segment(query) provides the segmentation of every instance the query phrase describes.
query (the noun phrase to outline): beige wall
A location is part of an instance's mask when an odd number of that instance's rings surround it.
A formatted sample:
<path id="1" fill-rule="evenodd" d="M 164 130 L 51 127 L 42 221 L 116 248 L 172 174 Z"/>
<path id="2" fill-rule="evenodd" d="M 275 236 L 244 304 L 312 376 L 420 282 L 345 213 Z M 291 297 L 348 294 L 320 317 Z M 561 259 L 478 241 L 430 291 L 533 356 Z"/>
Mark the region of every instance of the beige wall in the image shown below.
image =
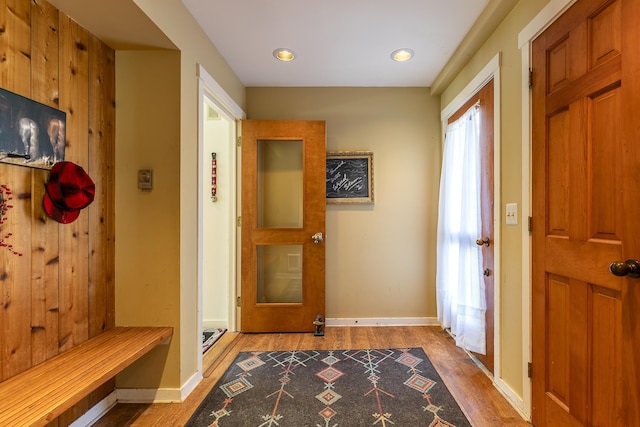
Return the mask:
<path id="1" fill-rule="evenodd" d="M 501 342 L 501 362 L 502 380 L 519 396 L 523 397 L 523 367 L 529 356 L 523 353 L 522 292 L 522 228 L 526 221 L 527 213 L 519 212 L 518 226 L 505 226 L 504 221 L 504 203 L 517 203 L 522 207 L 522 113 L 521 54 L 518 48 L 518 34 L 549 1 L 539 1 L 521 0 L 515 7 L 442 94 L 441 107 L 447 106 L 473 78 L 498 52 L 502 52 L 501 79 L 501 175 L 501 194 L 503 218 L 501 226 L 502 245 L 501 250 L 501 314 L 500 325 L 502 337 Z"/>
<path id="2" fill-rule="evenodd" d="M 175 328 L 170 347 L 161 346 L 118 377 L 117 387 L 153 388 L 177 386 L 179 379 L 177 366 L 180 360 L 179 295 L 180 266 L 179 262 L 180 252 L 177 240 L 180 233 L 179 197 L 180 189 L 180 127 L 176 118 L 180 116 L 179 102 L 180 54 L 175 51 L 121 51 L 116 54 L 117 103 L 116 114 L 116 237 L 116 325 L 169 325 Z M 145 193 L 137 188 L 137 170 L 149 168 L 153 170 L 153 190 Z"/>
<path id="3" fill-rule="evenodd" d="M 435 291 L 435 249 L 438 191 L 441 151 L 440 146 L 439 99 L 431 97 L 427 88 L 247 88 L 247 114 L 249 119 L 296 119 L 325 120 L 327 124 L 327 151 L 369 150 L 374 152 L 375 205 L 328 205 L 326 233 L 326 314 L 327 318 L 423 318 L 436 316 Z"/>
<path id="4" fill-rule="evenodd" d="M 171 385 L 184 387 L 197 372 L 199 345 L 197 310 L 197 258 L 198 232 L 197 228 L 198 206 L 197 194 L 198 182 L 197 170 L 198 160 L 198 90 L 197 67 L 200 63 L 239 106 L 244 107 L 244 87 L 209 40 L 180 0 L 133 0 L 180 50 L 179 115 L 171 120 L 177 121 L 180 131 L 178 139 L 173 142 L 179 145 L 179 163 L 175 165 L 178 175 L 179 189 L 177 193 L 163 195 L 166 207 L 173 207 L 179 216 L 169 220 L 178 222 L 179 232 L 167 241 L 163 232 L 159 229 L 155 239 L 125 250 L 134 251 L 145 245 L 174 245 L 180 248 L 179 257 L 162 257 L 157 263 L 170 263 L 180 269 L 179 280 L 173 284 L 173 289 L 179 292 L 176 299 L 170 292 L 161 301 L 179 314 L 180 342 L 180 364 L 169 367 L 174 372 L 179 372 L 179 384 Z M 150 312 L 145 315 L 151 319 L 156 312 Z M 160 105 L 148 103 L 156 109 Z"/>

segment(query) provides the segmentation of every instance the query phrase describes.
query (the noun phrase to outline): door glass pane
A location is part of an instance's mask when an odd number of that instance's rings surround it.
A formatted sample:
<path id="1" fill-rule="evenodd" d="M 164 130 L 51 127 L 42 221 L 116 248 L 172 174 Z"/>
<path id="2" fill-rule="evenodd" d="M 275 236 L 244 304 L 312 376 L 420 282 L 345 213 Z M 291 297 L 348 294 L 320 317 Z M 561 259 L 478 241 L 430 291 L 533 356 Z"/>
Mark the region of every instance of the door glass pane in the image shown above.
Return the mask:
<path id="1" fill-rule="evenodd" d="M 257 186 L 257 227 L 262 228 L 301 228 L 303 215 L 303 175 L 302 171 L 303 159 L 302 140 L 259 140 L 257 144 L 257 177 L 258 181 Z"/>
<path id="2" fill-rule="evenodd" d="M 302 245 L 257 245 L 257 303 L 302 303 Z"/>

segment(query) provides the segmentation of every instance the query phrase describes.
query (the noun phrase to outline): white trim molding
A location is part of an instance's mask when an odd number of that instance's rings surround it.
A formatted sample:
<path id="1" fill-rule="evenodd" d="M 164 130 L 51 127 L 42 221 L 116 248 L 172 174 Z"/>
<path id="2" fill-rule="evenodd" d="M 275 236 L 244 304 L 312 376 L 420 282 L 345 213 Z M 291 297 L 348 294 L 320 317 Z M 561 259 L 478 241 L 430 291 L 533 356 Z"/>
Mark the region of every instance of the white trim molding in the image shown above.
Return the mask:
<path id="1" fill-rule="evenodd" d="M 127 389 L 121 388 L 115 390 L 105 397 L 72 423 L 71 422 L 70 427 L 87 427 L 92 425 L 102 417 L 118 403 L 143 403 L 147 404 L 158 403 L 182 403 L 201 381 L 203 376 L 195 374 L 179 389 Z"/>
<path id="2" fill-rule="evenodd" d="M 238 121 L 247 117 L 242 109 L 199 63 L 197 68 L 198 86 L 198 180 L 198 224 L 197 263 L 197 336 L 201 338 L 203 329 L 203 267 L 204 263 L 203 244 L 203 210 L 204 203 L 201 186 L 208 182 L 205 178 L 205 172 L 201 166 L 205 155 L 204 150 L 204 113 L 202 109 L 206 98 L 213 103 L 229 121 L 233 123 L 234 135 L 229 139 L 230 151 L 229 166 L 230 176 L 237 177 L 237 150 L 235 141 L 238 133 Z M 237 293 L 236 273 L 238 260 L 237 256 L 238 252 L 236 234 L 235 219 L 237 215 L 237 201 L 233 199 L 228 207 L 230 211 L 228 216 L 234 220 L 229 224 L 230 236 L 228 250 L 231 258 L 229 292 L 228 309 L 229 307 L 228 319 L 223 320 L 228 329 L 235 332 L 237 315 L 235 302 Z M 197 373 L 189 380 L 199 376 L 198 383 L 202 378 L 203 371 L 202 358 L 202 352 L 198 350 L 197 359 Z M 239 198 L 237 189 L 238 181 L 231 183 L 230 194 Z M 194 389 L 197 382 L 191 388 L 187 388 L 189 393 Z M 198 341 L 194 346 L 200 346 L 202 342 Z M 172 402 L 177 397 L 173 396 L 169 398 Z"/>
<path id="3" fill-rule="evenodd" d="M 197 77 L 200 78 L 206 87 L 207 92 L 214 97 L 217 104 L 230 116 L 237 120 L 246 118 L 245 112 L 241 108 L 214 79 L 200 64 L 198 64 L 197 73 Z"/>
<path id="4" fill-rule="evenodd" d="M 87 427 L 92 425 L 108 412 L 118 403 L 116 392 L 115 390 L 108 395 L 89 409 L 89 410 L 70 424 L 69 427 Z"/>
<path id="5" fill-rule="evenodd" d="M 203 318 L 202 322 L 203 328 L 203 329 L 210 328 L 227 328 L 228 323 L 228 319 L 211 319 Z"/>
<path id="6" fill-rule="evenodd" d="M 118 388 L 115 392 L 118 403 L 182 403 L 204 378 L 197 372 L 180 388 L 138 389 Z"/>
<path id="7" fill-rule="evenodd" d="M 494 372 L 493 377 L 494 385 L 505 395 L 515 395 L 502 379 L 501 366 L 501 300 L 501 226 L 502 222 L 501 197 L 501 104 L 501 75 L 500 71 L 501 61 L 501 54 L 499 51 L 465 87 L 441 112 L 442 127 L 442 140 L 444 144 L 444 133 L 446 129 L 448 118 L 490 80 L 493 78 L 494 84 L 494 203 L 494 325 Z M 518 398 L 510 401 L 520 412 L 523 404 Z"/>
<path id="8" fill-rule="evenodd" d="M 570 7 L 570 6 L 578 0 L 551 0 L 520 32 L 518 35 L 518 45 L 521 50 L 525 44 L 529 46 L 533 40 Z"/>
<path id="9" fill-rule="evenodd" d="M 117 389 L 116 391 L 118 403 L 143 403 L 147 404 L 156 403 L 180 403 L 184 401 L 181 389 Z"/>
<path id="10" fill-rule="evenodd" d="M 493 57 L 483 68 L 465 87 L 441 112 L 441 120 L 446 121 L 461 106 L 467 101 L 486 83 L 496 74 L 499 74 L 499 70 L 501 63 L 501 55 L 499 53 Z M 498 86 L 494 79 L 494 90 L 496 90 Z M 494 105 L 494 110 L 496 106 Z"/>

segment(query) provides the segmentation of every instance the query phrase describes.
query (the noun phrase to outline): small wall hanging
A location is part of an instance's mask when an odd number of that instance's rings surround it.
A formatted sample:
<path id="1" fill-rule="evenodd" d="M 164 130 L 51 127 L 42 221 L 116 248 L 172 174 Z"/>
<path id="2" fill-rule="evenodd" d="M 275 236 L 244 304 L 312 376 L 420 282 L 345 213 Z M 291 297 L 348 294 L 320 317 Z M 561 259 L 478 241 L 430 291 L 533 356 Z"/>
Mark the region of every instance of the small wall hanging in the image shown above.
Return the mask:
<path id="1" fill-rule="evenodd" d="M 212 152 L 211 177 L 211 196 L 212 202 L 216 202 L 217 200 L 217 156 L 215 152 Z"/>
<path id="2" fill-rule="evenodd" d="M 4 228 L 4 224 L 6 223 L 8 210 L 12 208 L 11 200 L 13 200 L 12 191 L 7 185 L 3 184 L 0 187 L 0 248 L 5 248 L 13 254 L 18 256 L 22 256 L 22 253 L 18 252 L 13 246 L 13 245 L 6 242 L 13 234 L 9 232 L 5 233 Z"/>
<path id="3" fill-rule="evenodd" d="M 54 163 L 64 160 L 66 139 L 66 113 L 0 88 L 0 162 L 45 169 L 50 169 Z"/>

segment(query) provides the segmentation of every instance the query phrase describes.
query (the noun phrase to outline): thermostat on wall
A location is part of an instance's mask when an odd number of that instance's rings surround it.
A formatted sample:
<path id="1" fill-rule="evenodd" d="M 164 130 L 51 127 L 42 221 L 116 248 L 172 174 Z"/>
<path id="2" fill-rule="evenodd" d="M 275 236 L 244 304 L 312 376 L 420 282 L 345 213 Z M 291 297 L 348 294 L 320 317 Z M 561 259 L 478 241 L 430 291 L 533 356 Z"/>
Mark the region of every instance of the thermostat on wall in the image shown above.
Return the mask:
<path id="1" fill-rule="evenodd" d="M 151 169 L 143 169 L 138 171 L 138 189 L 145 191 L 151 191 L 153 187 L 152 178 L 153 174 Z"/>

